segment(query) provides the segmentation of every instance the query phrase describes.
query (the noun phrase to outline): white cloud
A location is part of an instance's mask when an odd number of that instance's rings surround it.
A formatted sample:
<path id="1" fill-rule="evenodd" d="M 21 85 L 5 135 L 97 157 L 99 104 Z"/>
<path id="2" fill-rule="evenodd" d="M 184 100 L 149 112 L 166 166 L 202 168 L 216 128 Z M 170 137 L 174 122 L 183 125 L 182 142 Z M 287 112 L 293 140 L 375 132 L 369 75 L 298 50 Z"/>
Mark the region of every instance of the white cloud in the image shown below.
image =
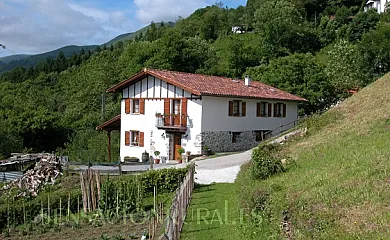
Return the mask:
<path id="1" fill-rule="evenodd" d="M 121 11 L 105 11 L 95 8 L 70 3 L 70 0 L 28 0 L 24 1 L 12 0 L 1 1 L 0 8 L 0 43 L 5 44 L 8 48 L 17 53 L 39 53 L 48 51 L 68 45 L 72 45 L 101 44 L 120 34 L 129 31 L 131 23 Z M 2 51 L 0 56 L 10 53 Z"/>
<path id="2" fill-rule="evenodd" d="M 208 0 L 134 0 L 135 4 L 138 8 L 136 12 L 136 15 L 139 20 L 145 24 L 147 24 L 153 21 L 157 22 L 162 21 L 173 21 L 175 20 L 179 17 L 177 16 L 186 17 L 191 14 L 195 10 L 201 7 L 204 7 L 211 4 L 216 1 Z"/>

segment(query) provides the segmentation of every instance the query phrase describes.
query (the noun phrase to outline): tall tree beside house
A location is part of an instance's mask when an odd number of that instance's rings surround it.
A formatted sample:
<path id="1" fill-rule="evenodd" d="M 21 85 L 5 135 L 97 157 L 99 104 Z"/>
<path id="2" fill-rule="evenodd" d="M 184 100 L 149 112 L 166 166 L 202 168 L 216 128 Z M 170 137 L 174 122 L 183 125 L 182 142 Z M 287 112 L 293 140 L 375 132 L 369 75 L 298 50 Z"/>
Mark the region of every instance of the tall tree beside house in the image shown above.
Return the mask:
<path id="1" fill-rule="evenodd" d="M 363 76 L 361 74 L 359 70 L 359 65 L 361 62 L 361 56 L 356 46 L 350 43 L 345 40 L 341 40 L 340 42 L 336 43 L 332 49 L 328 53 L 328 63 L 325 70 L 330 82 L 338 93 L 342 94 L 347 92 L 347 90 L 364 85 L 362 81 Z"/>
<path id="2" fill-rule="evenodd" d="M 366 84 L 381 76 L 386 73 L 390 71 L 390 28 L 389 23 L 379 22 L 376 27 L 376 29 L 367 33 L 363 34 L 362 39 L 358 45 L 358 48 L 361 53 L 362 57 L 361 67 L 360 69 L 366 76 L 364 83 Z"/>
<path id="3" fill-rule="evenodd" d="M 301 114 L 310 114 L 328 107 L 337 100 L 337 96 L 332 86 L 330 85 L 326 75 L 322 67 L 316 63 L 314 57 L 310 54 L 294 54 L 289 56 L 284 57 L 273 60 L 272 59 L 268 65 L 262 65 L 248 69 L 245 74 L 250 76 L 254 80 L 258 79 L 265 83 L 280 89 L 305 98 L 309 101 L 302 104 Z"/>
<path id="4" fill-rule="evenodd" d="M 285 0 L 280 1 L 270 0 L 263 3 L 260 8 L 255 11 L 255 29 L 263 38 L 263 45 L 267 48 L 269 53 L 272 53 L 275 57 L 284 56 L 294 52 L 303 53 L 317 51 L 320 47 L 320 43 L 313 29 L 308 26 L 303 17 L 298 10 L 292 3 Z"/>

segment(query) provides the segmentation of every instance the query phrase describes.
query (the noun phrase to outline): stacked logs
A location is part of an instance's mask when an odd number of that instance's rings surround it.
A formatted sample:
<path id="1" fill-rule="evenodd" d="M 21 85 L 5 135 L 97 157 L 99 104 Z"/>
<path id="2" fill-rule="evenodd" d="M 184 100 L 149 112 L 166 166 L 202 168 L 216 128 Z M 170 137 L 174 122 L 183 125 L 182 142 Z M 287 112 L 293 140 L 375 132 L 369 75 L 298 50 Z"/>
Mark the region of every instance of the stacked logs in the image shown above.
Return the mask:
<path id="1" fill-rule="evenodd" d="M 62 175 L 61 170 L 61 166 L 60 162 L 56 159 L 55 155 L 50 154 L 46 154 L 35 164 L 34 168 L 26 171 L 21 178 L 15 180 L 9 184 L 3 187 L 3 190 L 7 190 L 16 188 L 20 190 L 16 197 L 23 197 L 28 195 L 31 196 L 36 197 L 40 189 L 44 186 L 48 184 L 53 185 L 58 177 Z"/>

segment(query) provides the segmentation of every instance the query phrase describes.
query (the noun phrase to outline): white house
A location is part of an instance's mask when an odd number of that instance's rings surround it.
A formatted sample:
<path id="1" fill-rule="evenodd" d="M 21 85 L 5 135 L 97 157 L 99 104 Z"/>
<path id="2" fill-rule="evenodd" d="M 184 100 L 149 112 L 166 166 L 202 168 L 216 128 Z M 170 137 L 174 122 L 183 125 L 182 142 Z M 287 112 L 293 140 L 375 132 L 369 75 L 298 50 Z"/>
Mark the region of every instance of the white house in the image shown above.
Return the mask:
<path id="1" fill-rule="evenodd" d="M 378 13 L 382 13 L 386 11 L 387 5 L 389 2 L 389 0 L 368 0 L 365 5 L 364 8 L 365 12 L 366 11 L 369 9 L 374 8 L 376 9 Z"/>
<path id="2" fill-rule="evenodd" d="M 142 153 L 146 151 L 151 155 L 157 150 L 161 152 L 160 157 L 170 160 L 180 158 L 177 150 L 181 147 L 195 155 L 201 154 L 202 148 L 206 146 L 216 152 L 245 150 L 255 146 L 261 141 L 264 132 L 292 123 L 298 118 L 298 103 L 307 100 L 256 81 L 252 81 L 247 77 L 245 81 L 221 77 L 151 69 L 146 69 L 108 89 L 107 92 L 122 92 L 121 114 L 97 127 L 98 130 L 107 130 L 107 132 L 120 128 L 120 156 L 122 161 L 126 156 L 141 158 Z"/>

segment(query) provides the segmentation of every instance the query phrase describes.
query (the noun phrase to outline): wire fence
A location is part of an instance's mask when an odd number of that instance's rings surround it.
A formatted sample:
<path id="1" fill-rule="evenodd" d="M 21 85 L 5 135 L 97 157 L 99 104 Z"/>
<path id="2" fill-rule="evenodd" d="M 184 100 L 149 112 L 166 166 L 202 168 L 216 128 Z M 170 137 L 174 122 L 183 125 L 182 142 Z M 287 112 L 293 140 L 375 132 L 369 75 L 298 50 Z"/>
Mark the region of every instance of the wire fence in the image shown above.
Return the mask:
<path id="1" fill-rule="evenodd" d="M 169 240 L 176 240 L 180 238 L 180 235 L 186 215 L 187 209 L 190 203 L 194 186 L 195 163 L 191 163 L 188 172 L 181 185 L 178 189 L 172 202 L 165 232 L 164 237 Z"/>

